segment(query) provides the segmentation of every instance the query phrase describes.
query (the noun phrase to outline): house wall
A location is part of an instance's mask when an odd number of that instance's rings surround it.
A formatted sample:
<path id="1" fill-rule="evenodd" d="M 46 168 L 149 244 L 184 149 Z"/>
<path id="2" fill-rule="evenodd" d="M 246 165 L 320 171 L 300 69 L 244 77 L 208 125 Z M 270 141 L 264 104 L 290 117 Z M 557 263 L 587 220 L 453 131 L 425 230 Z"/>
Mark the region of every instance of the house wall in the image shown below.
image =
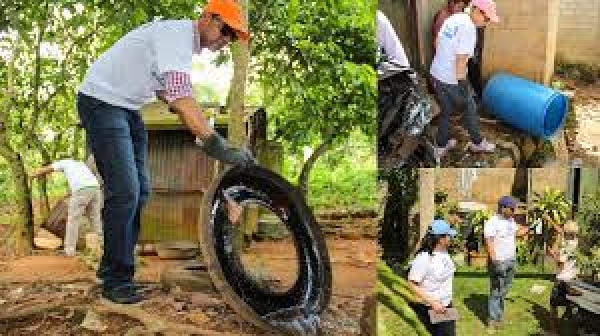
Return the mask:
<path id="1" fill-rule="evenodd" d="M 436 190 L 442 191 L 448 194 L 450 200 L 455 201 L 465 201 L 470 200 L 486 204 L 490 210 L 495 209 L 498 199 L 505 195 L 510 195 L 516 174 L 516 170 L 508 168 L 483 168 L 478 170 L 477 177 L 474 181 L 472 187 L 472 200 L 459 193 L 460 173 L 460 168 L 445 168 L 436 170 Z M 543 192 L 546 187 L 562 190 L 566 192 L 568 187 L 568 168 L 545 168 L 543 169 L 530 169 L 532 182 L 531 189 L 532 192 Z"/>
<path id="2" fill-rule="evenodd" d="M 557 51 L 557 58 L 570 62 L 600 65 L 600 0 L 560 0 L 560 10 L 558 20 Z"/>
<path id="3" fill-rule="evenodd" d="M 506 72 L 538 82 L 548 84 L 554 71 L 554 62 L 556 51 L 556 40 L 558 25 L 559 0 L 530 0 L 526 1 L 504 0 L 497 0 L 497 10 L 502 22 L 493 24 L 486 28 L 483 58 L 483 76 L 488 77 L 499 72 Z"/>
<path id="4" fill-rule="evenodd" d="M 557 46 L 557 36 L 560 0 L 530 0 L 526 1 L 506 0 L 496 0 L 501 22 L 497 24 L 493 24 L 486 29 L 483 60 L 483 74 L 485 78 L 498 72 L 505 71 L 537 82 L 548 83 L 554 71 L 554 63 Z M 417 6 L 419 27 L 417 27 L 422 42 L 420 46 L 417 41 L 410 38 L 407 16 L 408 0 L 379 0 L 379 7 L 387 14 L 397 30 L 405 48 L 409 50 L 419 50 L 422 59 L 417 61 L 411 58 L 412 64 L 416 67 L 421 64 L 427 70 L 432 59 L 431 36 L 431 28 L 433 16 L 447 2 L 443 0 L 416 0 Z M 562 0 L 566 1 L 579 1 L 577 0 Z"/>

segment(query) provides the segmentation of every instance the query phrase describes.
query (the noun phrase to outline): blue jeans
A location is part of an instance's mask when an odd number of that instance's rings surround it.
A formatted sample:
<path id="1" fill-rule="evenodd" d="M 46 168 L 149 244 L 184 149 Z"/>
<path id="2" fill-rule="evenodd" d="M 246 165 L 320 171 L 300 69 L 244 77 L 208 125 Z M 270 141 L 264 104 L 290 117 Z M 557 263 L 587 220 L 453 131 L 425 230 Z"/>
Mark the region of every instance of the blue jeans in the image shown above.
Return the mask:
<path id="1" fill-rule="evenodd" d="M 449 137 L 450 117 L 455 106 L 462 106 L 464 112 L 463 116 L 465 126 L 470 136 L 471 140 L 474 144 L 479 144 L 482 140 L 479 128 L 479 122 L 475 102 L 473 96 L 472 88 L 469 86 L 469 93 L 466 98 L 462 93 L 458 85 L 446 84 L 433 77 L 433 84 L 435 93 L 441 108 L 440 122 L 439 127 L 437 132 L 436 143 L 438 147 L 444 147 L 448 144 Z"/>
<path id="2" fill-rule="evenodd" d="M 148 137 L 140 113 L 136 111 L 114 106 L 86 95 L 79 93 L 77 97 L 77 108 L 82 125 L 86 132 L 87 144 L 94 156 L 98 171 L 103 180 L 104 198 L 104 206 L 102 212 L 104 243 L 104 252 L 97 275 L 103 280 L 104 289 L 109 289 L 132 282 L 135 270 L 134 253 L 140 230 L 140 213 L 149 195 L 149 184 L 147 170 L 147 151 Z"/>
<path id="3" fill-rule="evenodd" d="M 501 321 L 504 313 L 504 301 L 512 284 L 515 272 L 515 259 L 503 261 L 491 262 L 488 266 L 490 278 L 490 295 L 488 304 L 489 314 L 489 319 L 492 321 Z"/>

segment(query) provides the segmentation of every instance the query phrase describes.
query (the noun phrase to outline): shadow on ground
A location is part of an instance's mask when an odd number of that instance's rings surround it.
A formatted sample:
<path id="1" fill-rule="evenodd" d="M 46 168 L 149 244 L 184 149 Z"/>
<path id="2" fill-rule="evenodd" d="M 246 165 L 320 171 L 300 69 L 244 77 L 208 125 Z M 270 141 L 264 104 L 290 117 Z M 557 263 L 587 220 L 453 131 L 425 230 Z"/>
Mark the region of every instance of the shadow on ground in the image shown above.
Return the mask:
<path id="1" fill-rule="evenodd" d="M 552 281 L 556 276 L 552 274 L 536 273 L 518 273 L 515 275 L 515 279 L 524 278 L 531 279 L 548 280 Z M 455 277 L 474 278 L 488 278 L 489 274 L 485 271 L 455 271 Z"/>
<path id="2" fill-rule="evenodd" d="M 529 309 L 530 313 L 537 319 L 540 329 L 544 331 L 548 331 L 552 330 L 550 311 L 541 305 L 529 299 L 522 296 L 517 296 L 516 299 L 521 300 L 531 305 Z M 539 335 L 544 335 L 544 333 L 540 333 Z"/>
<path id="3" fill-rule="evenodd" d="M 475 316 L 480 319 L 483 324 L 486 324 L 487 318 L 488 312 L 487 314 L 488 306 L 488 296 L 483 294 L 472 294 L 464 299 L 464 303 L 467 308 L 472 311 Z"/>

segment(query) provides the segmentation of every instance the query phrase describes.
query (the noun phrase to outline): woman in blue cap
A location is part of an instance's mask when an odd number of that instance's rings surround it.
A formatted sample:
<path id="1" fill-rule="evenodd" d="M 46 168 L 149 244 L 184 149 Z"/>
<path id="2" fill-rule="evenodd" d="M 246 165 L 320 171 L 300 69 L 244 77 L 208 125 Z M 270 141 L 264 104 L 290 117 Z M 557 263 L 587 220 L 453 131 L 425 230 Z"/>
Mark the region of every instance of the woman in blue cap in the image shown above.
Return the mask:
<path id="1" fill-rule="evenodd" d="M 452 286 L 455 269 L 455 265 L 448 253 L 448 249 L 451 237 L 456 236 L 456 232 L 445 220 L 434 220 L 423 241 L 422 246 L 412 263 L 408 276 L 410 286 L 422 302 L 411 305 L 413 309 L 432 336 L 455 335 L 455 320 L 436 323 L 432 323 L 429 313 L 431 309 L 438 314 L 444 314 L 448 308 L 452 307 Z"/>

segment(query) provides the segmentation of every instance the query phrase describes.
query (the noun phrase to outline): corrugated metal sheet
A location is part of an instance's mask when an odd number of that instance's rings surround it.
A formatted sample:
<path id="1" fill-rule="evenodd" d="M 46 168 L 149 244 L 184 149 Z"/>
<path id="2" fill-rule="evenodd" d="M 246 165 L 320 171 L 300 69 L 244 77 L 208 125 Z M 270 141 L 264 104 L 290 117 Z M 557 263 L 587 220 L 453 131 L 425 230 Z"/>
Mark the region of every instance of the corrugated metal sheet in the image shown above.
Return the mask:
<path id="1" fill-rule="evenodd" d="M 140 240 L 145 241 L 170 240 L 198 240 L 198 221 L 202 205 L 202 197 L 209 185 L 215 172 L 215 161 L 202 152 L 194 143 L 194 137 L 186 130 L 152 130 L 148 132 L 149 138 L 148 154 L 151 185 L 151 195 L 147 205 L 142 215 L 142 226 Z"/>

